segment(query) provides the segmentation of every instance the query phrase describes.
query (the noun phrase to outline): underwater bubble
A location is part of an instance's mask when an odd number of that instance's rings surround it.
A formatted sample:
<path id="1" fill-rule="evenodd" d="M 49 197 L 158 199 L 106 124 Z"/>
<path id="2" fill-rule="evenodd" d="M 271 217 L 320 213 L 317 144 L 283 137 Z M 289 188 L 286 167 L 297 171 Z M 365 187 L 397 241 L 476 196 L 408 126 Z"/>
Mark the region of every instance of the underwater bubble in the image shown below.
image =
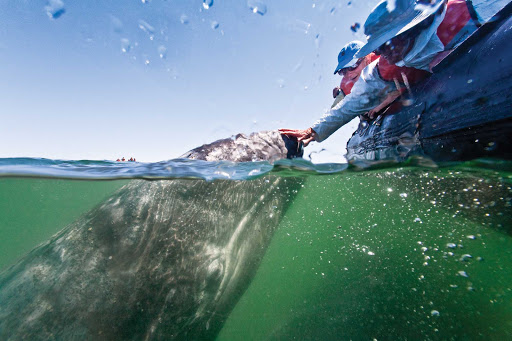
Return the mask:
<path id="1" fill-rule="evenodd" d="M 149 3 L 151 0 L 141 0 L 142 3 L 145 4 Z"/>
<path id="2" fill-rule="evenodd" d="M 185 25 L 189 23 L 189 19 L 187 15 L 183 14 L 182 14 L 180 18 L 180 22 L 183 24 L 185 24 Z"/>
<path id="3" fill-rule="evenodd" d="M 470 276 L 464 271 L 462 270 L 458 272 L 459 275 L 463 277 L 467 277 L 466 278 Z"/>
<path id="4" fill-rule="evenodd" d="M 440 316 L 440 315 L 439 311 L 435 310 L 432 310 L 431 312 L 431 316 Z"/>
<path id="5" fill-rule="evenodd" d="M 457 245 L 453 243 L 448 243 L 447 242 L 446 247 L 451 248 L 451 249 L 456 248 Z"/>
<path id="6" fill-rule="evenodd" d="M 267 11 L 267 7 L 263 2 L 252 0 L 248 0 L 247 5 L 253 13 L 261 15 L 265 15 Z"/>
<path id="7" fill-rule="evenodd" d="M 471 258 L 473 257 L 469 254 L 465 254 L 461 256 L 460 261 L 467 261 Z"/>
<path id="8" fill-rule="evenodd" d="M 213 4 L 215 2 L 212 0 L 203 0 L 203 7 L 208 10 Z"/>
<path id="9" fill-rule="evenodd" d="M 123 53 L 126 53 L 130 51 L 131 49 L 131 45 L 129 40 L 125 38 L 121 39 L 121 49 Z"/>
<path id="10" fill-rule="evenodd" d="M 374 256 L 372 255 L 375 255 L 375 253 L 370 251 L 369 250 L 368 255 Z"/>
<path id="11" fill-rule="evenodd" d="M 422 220 L 418 217 L 417 216 L 414 220 L 414 222 L 417 222 L 422 223 Z"/>
<path id="12" fill-rule="evenodd" d="M 159 56 L 161 59 L 165 59 L 167 54 L 167 48 L 164 46 L 162 45 L 158 47 L 158 52 Z"/>
<path id="13" fill-rule="evenodd" d="M 48 0 L 48 5 L 44 8 L 47 14 L 50 19 L 57 19 L 62 16 L 65 12 L 66 11 L 64 5 L 63 1 L 59 0 Z"/>
<path id="14" fill-rule="evenodd" d="M 219 23 L 216 21 L 212 21 L 211 24 L 211 28 L 215 30 L 216 29 L 219 27 Z"/>
<path id="15" fill-rule="evenodd" d="M 407 198 L 408 194 L 406 193 L 400 193 L 400 197 L 403 198 Z"/>
<path id="16" fill-rule="evenodd" d="M 335 7 L 332 7 L 330 11 L 330 14 L 333 15 L 335 13 L 336 9 Z"/>
<path id="17" fill-rule="evenodd" d="M 473 240 L 477 239 L 476 238 L 474 235 L 468 235 L 467 238 Z"/>

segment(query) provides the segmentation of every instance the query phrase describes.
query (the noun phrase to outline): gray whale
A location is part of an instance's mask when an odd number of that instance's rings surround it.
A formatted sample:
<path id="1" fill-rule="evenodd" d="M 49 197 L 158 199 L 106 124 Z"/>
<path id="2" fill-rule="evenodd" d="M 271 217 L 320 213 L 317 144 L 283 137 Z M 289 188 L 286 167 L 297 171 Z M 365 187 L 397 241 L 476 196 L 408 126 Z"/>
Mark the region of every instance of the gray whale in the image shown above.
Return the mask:
<path id="1" fill-rule="evenodd" d="M 65 228 L 50 240 L 40 245 L 0 275 L 0 340 L 66 339 L 201 340 L 214 339 L 231 311 L 250 283 L 278 224 L 289 203 L 301 185 L 301 179 L 268 176 L 250 181 L 161 180 L 157 181 L 133 180 L 96 207 Z M 283 140 L 278 132 L 262 132 L 246 137 L 242 135 L 198 148 L 186 154 L 190 158 L 206 160 L 273 160 L 286 157 L 291 149 L 294 154 L 298 145 Z"/>

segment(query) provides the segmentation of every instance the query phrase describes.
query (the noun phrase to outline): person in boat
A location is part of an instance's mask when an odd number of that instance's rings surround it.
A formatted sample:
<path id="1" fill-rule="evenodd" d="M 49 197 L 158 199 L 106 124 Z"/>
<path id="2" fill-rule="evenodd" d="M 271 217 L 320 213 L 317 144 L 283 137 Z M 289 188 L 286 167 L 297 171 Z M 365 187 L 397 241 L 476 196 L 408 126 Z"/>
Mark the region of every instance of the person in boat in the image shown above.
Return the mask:
<path id="1" fill-rule="evenodd" d="M 509 2 L 509 0 L 475 0 L 471 1 L 457 0 L 382 0 L 371 12 L 364 26 L 368 41 L 354 57 L 363 56 L 373 52 L 381 57 L 364 68 L 349 94 L 311 127 L 304 130 L 282 130 L 289 136 L 294 136 L 305 145 L 314 140 L 320 142 L 326 139 L 339 128 L 359 115 L 367 113 L 373 116 L 398 98 L 411 85 L 423 80 L 432 72 L 432 68 L 481 25 L 488 20 Z"/>
<path id="2" fill-rule="evenodd" d="M 335 100 L 331 108 L 341 101 L 346 95 L 350 94 L 352 88 L 354 84 L 358 79 L 363 69 L 379 57 L 373 53 L 361 58 L 356 58 L 355 55 L 364 44 L 363 42 L 355 40 L 345 45 L 341 50 L 338 56 L 338 65 L 333 73 L 342 76 L 340 86 L 333 89 L 333 97 Z"/>
<path id="3" fill-rule="evenodd" d="M 364 68 L 380 57 L 373 53 L 372 53 L 360 58 L 355 57 L 356 54 L 364 44 L 363 42 L 355 40 L 350 42 L 343 47 L 338 55 L 338 63 L 334 73 L 342 76 L 340 86 L 333 89 L 333 97 L 335 100 L 331 108 L 335 107 L 343 98 L 351 93 L 352 88 L 359 78 L 361 73 Z M 313 139 L 311 128 L 301 131 L 303 130 L 279 129 L 279 131 L 283 134 L 294 136 L 298 134 L 311 134 L 309 139 L 301 140 L 306 147 Z"/>

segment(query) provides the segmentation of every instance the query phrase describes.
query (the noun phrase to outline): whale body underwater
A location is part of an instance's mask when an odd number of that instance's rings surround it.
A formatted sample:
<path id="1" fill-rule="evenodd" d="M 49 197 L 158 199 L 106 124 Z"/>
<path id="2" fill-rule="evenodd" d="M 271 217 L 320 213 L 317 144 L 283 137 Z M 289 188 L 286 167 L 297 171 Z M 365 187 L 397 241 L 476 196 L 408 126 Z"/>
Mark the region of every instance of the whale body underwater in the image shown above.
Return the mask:
<path id="1" fill-rule="evenodd" d="M 275 230 L 289 203 L 302 184 L 302 179 L 270 176 L 248 181 L 212 181 L 176 179 L 155 181 L 133 180 L 47 241 L 37 247 L 0 275 L 0 340 L 40 339 L 59 339 L 208 340 L 216 337 L 230 313 L 251 282 Z M 197 148 L 185 154 L 187 158 L 207 160 L 256 161 L 281 159 L 296 153 L 298 144 L 283 137 L 276 131 L 255 133 L 248 137 L 241 135 Z"/>

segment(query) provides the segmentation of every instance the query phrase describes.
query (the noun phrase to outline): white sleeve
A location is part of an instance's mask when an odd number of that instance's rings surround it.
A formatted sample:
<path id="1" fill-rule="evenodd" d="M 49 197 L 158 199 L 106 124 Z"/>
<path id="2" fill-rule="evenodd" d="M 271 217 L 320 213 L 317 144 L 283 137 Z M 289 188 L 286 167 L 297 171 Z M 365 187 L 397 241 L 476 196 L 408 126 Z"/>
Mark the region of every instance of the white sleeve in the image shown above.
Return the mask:
<path id="1" fill-rule="evenodd" d="M 385 81 L 380 77 L 377 64 L 378 59 L 366 67 L 362 72 L 360 77 L 354 85 L 350 94 L 346 96 L 343 100 L 324 114 L 322 118 L 315 122 L 312 128 L 318 135 L 317 140 L 319 142 L 323 141 L 341 127 L 349 122 L 354 118 L 369 111 L 381 103 L 386 97 L 386 95 L 396 89 L 394 82 L 389 82 Z"/>

